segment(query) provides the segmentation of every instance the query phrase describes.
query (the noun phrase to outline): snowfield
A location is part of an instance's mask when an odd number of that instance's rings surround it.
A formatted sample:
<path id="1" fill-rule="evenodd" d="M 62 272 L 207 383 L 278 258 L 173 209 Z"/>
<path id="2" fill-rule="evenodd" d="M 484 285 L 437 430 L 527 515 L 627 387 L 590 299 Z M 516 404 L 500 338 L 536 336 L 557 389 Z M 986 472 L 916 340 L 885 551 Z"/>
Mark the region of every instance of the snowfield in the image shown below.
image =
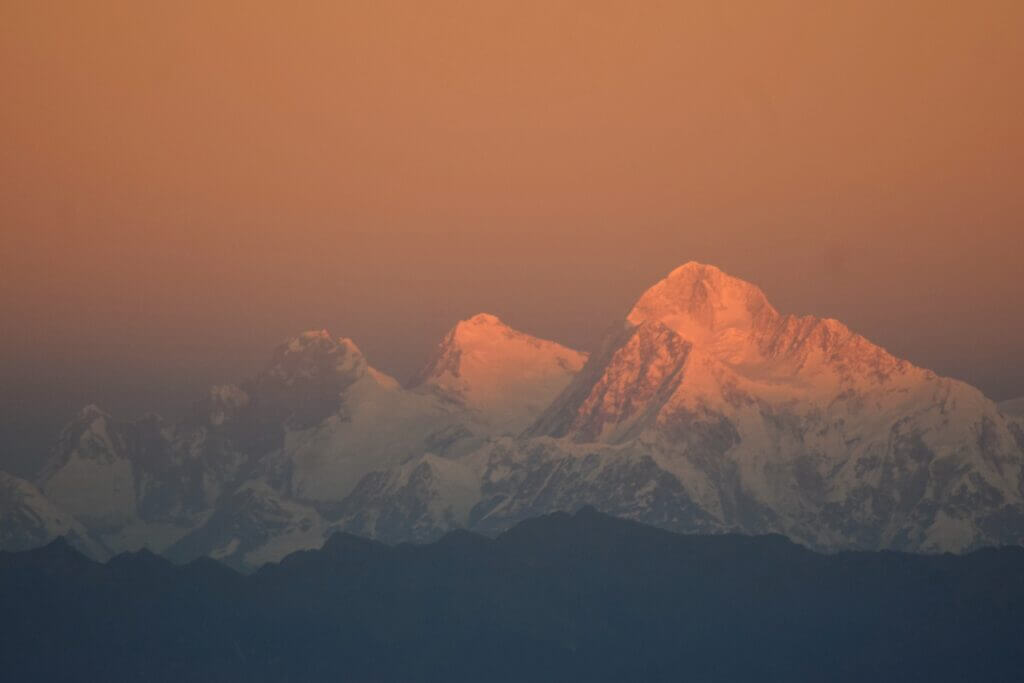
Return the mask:
<path id="1" fill-rule="evenodd" d="M 332 531 L 344 530 L 389 541 L 428 541 L 455 527 L 496 533 L 525 518 L 590 504 L 603 511 L 683 532 L 781 533 L 816 550 L 895 549 L 925 552 L 962 552 L 982 546 L 1024 543 L 1024 402 L 994 403 L 975 388 L 902 361 L 835 320 L 780 314 L 757 287 L 710 266 L 688 262 L 644 293 L 623 321 L 590 356 L 511 329 L 493 315 L 479 314 L 454 326 L 423 370 L 406 386 L 370 366 L 354 342 L 315 330 L 285 341 L 258 376 L 239 385 L 212 388 L 204 416 L 171 426 L 154 419 L 127 423 L 89 406 L 69 425 L 35 485 L 6 477 L 0 491 L 5 547 L 20 547 L 70 533 L 97 555 L 147 546 L 181 560 L 206 555 L 249 569 L 299 549 L 317 548 Z"/>

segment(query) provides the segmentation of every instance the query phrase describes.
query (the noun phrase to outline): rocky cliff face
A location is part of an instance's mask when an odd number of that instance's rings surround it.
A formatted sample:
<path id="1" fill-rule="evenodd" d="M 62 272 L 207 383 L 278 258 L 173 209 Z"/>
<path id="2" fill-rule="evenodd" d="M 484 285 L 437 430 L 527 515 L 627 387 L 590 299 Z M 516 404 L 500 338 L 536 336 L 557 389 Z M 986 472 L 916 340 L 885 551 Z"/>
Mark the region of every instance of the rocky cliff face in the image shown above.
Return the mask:
<path id="1" fill-rule="evenodd" d="M 182 560 L 209 554 L 241 568 L 276 559 L 294 550 L 319 546 L 329 529 L 345 526 L 394 539 L 432 538 L 464 520 L 469 503 L 461 483 L 428 495 L 427 483 L 437 470 L 448 475 L 461 469 L 458 459 L 479 449 L 491 438 L 521 430 L 567 385 L 586 355 L 510 329 L 493 316 L 482 314 L 460 323 L 444 338 L 435 357 L 409 389 L 371 366 L 351 339 L 333 338 L 325 331 L 308 331 L 281 344 L 259 374 L 239 385 L 213 386 L 189 419 L 172 426 L 155 417 L 134 421 L 118 420 L 94 405 L 85 408 L 63 431 L 52 456 L 38 478 L 36 497 L 101 545 L 94 555 L 150 548 Z M 417 500 L 433 497 L 431 503 L 400 512 L 402 494 L 386 499 L 392 510 L 378 520 L 368 500 L 396 488 Z M 70 531 L 68 524 L 44 524 L 30 529 L 18 520 L 19 536 L 42 543 Z M 11 506 L 3 520 L 13 530 L 16 516 Z M 5 545 L 22 548 L 11 530 Z"/>
<path id="2" fill-rule="evenodd" d="M 981 544 L 1020 543 L 1024 529 L 1021 501 L 1022 455 L 1011 424 L 978 390 L 899 360 L 836 321 L 779 315 L 758 289 L 709 266 L 687 263 L 645 293 L 627 317 L 627 332 L 609 343 L 600 365 L 585 369 L 533 429 L 574 443 L 639 444 L 664 470 L 675 474 L 694 502 L 725 528 L 751 532 L 778 531 L 817 548 L 882 547 L 922 550 L 961 550 Z"/>

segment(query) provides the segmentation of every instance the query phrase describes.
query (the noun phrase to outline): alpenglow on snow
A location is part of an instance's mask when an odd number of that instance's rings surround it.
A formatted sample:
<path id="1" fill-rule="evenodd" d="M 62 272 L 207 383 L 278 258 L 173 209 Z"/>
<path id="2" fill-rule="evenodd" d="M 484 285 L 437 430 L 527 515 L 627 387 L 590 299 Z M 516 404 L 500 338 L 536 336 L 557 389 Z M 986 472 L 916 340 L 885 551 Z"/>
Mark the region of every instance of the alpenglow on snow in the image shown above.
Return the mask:
<path id="1" fill-rule="evenodd" d="M 354 342 L 320 331 L 303 333 L 279 346 L 262 372 L 236 386 L 215 386 L 194 416 L 173 425 L 154 418 L 128 422 L 90 406 L 65 428 L 47 465 L 32 483 L 6 475 L 0 490 L 5 547 L 25 548 L 63 534 L 94 558 L 146 546 L 177 560 L 209 555 L 247 569 L 316 546 L 339 529 L 387 541 L 429 541 L 456 527 L 496 533 L 526 518 L 590 504 L 605 512 L 684 532 L 781 533 L 816 550 L 887 549 L 960 552 L 987 545 L 1024 544 L 1024 419 L 1011 403 L 999 407 L 973 387 L 900 360 L 835 320 L 779 314 L 759 288 L 705 264 L 686 263 L 649 289 L 590 356 L 512 329 L 492 315 L 481 314 L 459 323 L 446 335 L 426 367 L 406 386 L 370 366 Z"/>

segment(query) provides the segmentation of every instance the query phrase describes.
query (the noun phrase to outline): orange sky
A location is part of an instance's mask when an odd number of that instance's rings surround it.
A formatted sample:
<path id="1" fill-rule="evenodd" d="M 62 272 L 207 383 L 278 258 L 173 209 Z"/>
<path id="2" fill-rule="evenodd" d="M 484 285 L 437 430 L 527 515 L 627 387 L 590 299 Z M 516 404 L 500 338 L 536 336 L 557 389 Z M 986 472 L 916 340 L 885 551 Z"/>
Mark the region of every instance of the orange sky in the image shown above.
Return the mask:
<path id="1" fill-rule="evenodd" d="M 1017 2 L 568 2 L 375 2 L 269 3 L 7 2 L 0 4 L 0 310 L 4 322 L 0 358 L 7 429 L 32 412 L 89 399 L 126 412 L 180 405 L 198 387 L 251 373 L 283 336 L 317 326 L 355 338 L 375 365 L 408 376 L 453 321 L 484 309 L 527 331 L 586 348 L 646 287 L 684 260 L 705 260 L 761 285 L 780 310 L 835 316 L 901 356 L 978 384 L 998 399 L 1024 393 L 1024 289 L 1019 271 L 1024 251 L 1024 3 Z"/>

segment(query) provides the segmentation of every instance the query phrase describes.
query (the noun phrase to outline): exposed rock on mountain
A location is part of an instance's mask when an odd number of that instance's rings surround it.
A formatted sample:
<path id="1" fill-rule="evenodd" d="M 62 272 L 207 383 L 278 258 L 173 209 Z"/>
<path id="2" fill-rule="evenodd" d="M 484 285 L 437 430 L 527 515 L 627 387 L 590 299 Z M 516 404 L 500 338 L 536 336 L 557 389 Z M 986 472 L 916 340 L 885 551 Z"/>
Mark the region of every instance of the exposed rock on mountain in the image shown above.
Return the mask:
<path id="1" fill-rule="evenodd" d="M 1020 543 L 1024 535 L 1024 508 L 1021 503 L 1022 453 L 1009 425 L 994 404 L 969 385 L 941 377 L 896 358 L 834 320 L 779 315 L 757 288 L 711 267 L 690 262 L 644 293 L 628 316 L 626 333 L 611 341 L 537 423 L 532 432 L 584 443 L 640 442 L 663 469 L 676 475 L 696 504 L 726 528 L 756 533 L 776 531 L 818 548 L 898 548 L 922 550 L 962 550 L 982 544 Z"/>
<path id="2" fill-rule="evenodd" d="M 318 544 L 335 529 L 391 540 L 427 541 L 457 527 L 496 532 L 528 517 L 589 504 L 614 514 L 686 532 L 780 533 L 816 549 L 895 549 L 936 552 L 1024 542 L 1024 421 L 1013 402 L 997 406 L 974 388 L 898 359 L 835 320 L 780 314 L 757 287 L 703 264 L 687 263 L 650 288 L 591 356 L 510 329 L 494 316 L 480 314 L 457 324 L 442 341 L 434 357 L 407 387 L 373 368 L 352 341 L 319 331 L 301 334 L 277 348 L 263 371 L 250 381 L 213 388 L 189 421 L 169 426 L 156 418 L 124 423 L 91 406 L 67 427 L 38 484 L 46 498 L 114 552 L 148 546 L 182 559 L 213 554 L 242 569 Z"/>

